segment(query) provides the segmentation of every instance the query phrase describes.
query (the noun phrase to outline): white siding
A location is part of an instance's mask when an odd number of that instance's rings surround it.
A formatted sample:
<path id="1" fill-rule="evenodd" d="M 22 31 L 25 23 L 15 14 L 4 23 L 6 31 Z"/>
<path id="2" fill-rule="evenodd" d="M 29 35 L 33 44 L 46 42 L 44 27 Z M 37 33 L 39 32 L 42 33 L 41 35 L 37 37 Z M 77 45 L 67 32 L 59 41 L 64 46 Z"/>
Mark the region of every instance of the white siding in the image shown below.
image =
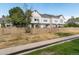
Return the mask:
<path id="1" fill-rule="evenodd" d="M 0 27 L 1 29 L 1 25 L 0 23 Z"/>
<path id="2" fill-rule="evenodd" d="M 53 18 L 52 19 L 52 24 L 59 24 L 59 19 Z"/>
<path id="3" fill-rule="evenodd" d="M 40 27 L 43 28 L 46 26 L 43 24 L 41 24 Z"/>
<path id="4" fill-rule="evenodd" d="M 62 16 L 59 18 L 45 18 L 41 17 L 39 13 L 37 12 L 33 12 L 32 14 L 32 18 L 31 23 L 37 23 L 41 24 L 41 27 L 45 27 L 44 23 L 45 24 L 51 24 L 49 23 L 56 24 L 64 24 L 65 22 L 65 20 L 63 16 Z M 38 21 L 35 21 L 35 19 L 38 19 Z"/>
<path id="5" fill-rule="evenodd" d="M 62 17 L 58 18 L 52 18 L 52 23 L 55 24 L 64 24 L 65 23 L 65 19 Z"/>
<path id="6" fill-rule="evenodd" d="M 63 16 L 61 16 L 60 19 L 60 24 L 65 24 L 65 20 Z"/>
<path id="7" fill-rule="evenodd" d="M 41 17 L 37 12 L 33 12 L 32 14 L 32 18 L 31 23 L 41 23 Z M 35 21 L 35 19 L 38 19 L 38 21 Z"/>
<path id="8" fill-rule="evenodd" d="M 42 18 L 41 21 L 41 23 L 48 24 L 50 23 L 50 19 L 48 18 Z"/>

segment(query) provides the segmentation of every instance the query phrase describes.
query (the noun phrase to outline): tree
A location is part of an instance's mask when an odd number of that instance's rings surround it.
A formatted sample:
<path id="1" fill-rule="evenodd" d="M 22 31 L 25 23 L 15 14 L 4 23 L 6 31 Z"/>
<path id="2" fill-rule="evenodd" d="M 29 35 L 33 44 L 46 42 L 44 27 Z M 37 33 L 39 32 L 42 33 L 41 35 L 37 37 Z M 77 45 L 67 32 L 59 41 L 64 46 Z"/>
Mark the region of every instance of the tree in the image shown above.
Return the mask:
<path id="1" fill-rule="evenodd" d="M 12 24 L 13 22 L 13 25 L 18 26 L 25 26 L 26 22 L 25 17 L 23 10 L 19 7 L 15 7 L 9 10 L 9 16 L 11 19 Z"/>
<path id="2" fill-rule="evenodd" d="M 26 21 L 26 25 L 27 27 L 30 23 L 31 25 L 31 23 L 32 11 L 30 8 L 28 11 L 27 9 L 25 13 Z"/>
<path id="3" fill-rule="evenodd" d="M 25 15 L 24 13 L 26 21 L 26 26 L 30 26 L 28 25 L 32 23 L 31 22 L 32 12 L 32 7 L 30 6 L 29 8 L 28 4 L 24 3 L 24 9 L 25 13 L 24 11 Z"/>
<path id="4" fill-rule="evenodd" d="M 12 21 L 10 17 L 8 16 L 6 16 L 6 21 L 7 23 L 11 23 Z"/>
<path id="5" fill-rule="evenodd" d="M 27 9 L 25 12 L 19 7 L 15 7 L 9 10 L 9 17 L 11 18 L 11 22 L 12 22 L 14 26 L 20 26 L 20 27 L 24 26 L 26 30 L 27 29 L 30 30 L 29 24 L 30 26 L 31 23 L 32 11 L 31 9 Z"/>
<path id="6" fill-rule="evenodd" d="M 1 27 L 4 28 L 5 26 L 5 22 L 4 22 L 6 17 L 3 15 L 2 18 Z"/>
<path id="7" fill-rule="evenodd" d="M 30 9 L 26 10 L 25 14 L 26 22 L 26 27 L 28 27 L 24 29 L 26 29 L 26 32 L 30 32 L 31 31 L 29 25 L 31 25 L 31 23 L 32 11 L 33 10 Z"/>

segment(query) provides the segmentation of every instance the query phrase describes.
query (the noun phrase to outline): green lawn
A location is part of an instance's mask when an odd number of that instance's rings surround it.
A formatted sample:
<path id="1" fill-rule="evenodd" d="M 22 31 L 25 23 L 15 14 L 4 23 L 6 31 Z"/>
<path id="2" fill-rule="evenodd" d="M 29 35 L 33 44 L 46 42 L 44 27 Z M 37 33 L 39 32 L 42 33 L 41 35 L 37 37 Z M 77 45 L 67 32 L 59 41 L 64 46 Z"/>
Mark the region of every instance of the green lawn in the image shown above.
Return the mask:
<path id="1" fill-rule="evenodd" d="M 74 39 L 76 40 L 73 40 L 69 42 L 67 42 L 57 45 L 46 48 L 32 52 L 28 54 L 25 55 L 43 55 L 47 54 L 51 55 L 49 54 L 54 55 L 78 55 L 79 53 L 79 39 Z"/>

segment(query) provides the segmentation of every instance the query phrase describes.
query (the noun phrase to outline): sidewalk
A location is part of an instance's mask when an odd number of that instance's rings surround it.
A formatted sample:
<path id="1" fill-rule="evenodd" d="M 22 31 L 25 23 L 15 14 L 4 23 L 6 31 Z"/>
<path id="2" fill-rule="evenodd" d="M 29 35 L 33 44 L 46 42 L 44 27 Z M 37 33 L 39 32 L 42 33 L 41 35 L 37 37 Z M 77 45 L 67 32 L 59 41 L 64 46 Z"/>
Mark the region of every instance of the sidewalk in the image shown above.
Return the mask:
<path id="1" fill-rule="evenodd" d="M 79 38 L 79 35 L 73 35 L 71 36 L 60 38 L 48 40 L 39 42 L 27 44 L 26 45 L 22 45 L 14 47 L 7 48 L 3 49 L 0 49 L 0 54 L 2 55 L 14 53 L 24 50 L 30 50 L 35 48 L 38 47 L 50 44 L 57 42 L 68 40 L 72 40 L 74 38 Z"/>

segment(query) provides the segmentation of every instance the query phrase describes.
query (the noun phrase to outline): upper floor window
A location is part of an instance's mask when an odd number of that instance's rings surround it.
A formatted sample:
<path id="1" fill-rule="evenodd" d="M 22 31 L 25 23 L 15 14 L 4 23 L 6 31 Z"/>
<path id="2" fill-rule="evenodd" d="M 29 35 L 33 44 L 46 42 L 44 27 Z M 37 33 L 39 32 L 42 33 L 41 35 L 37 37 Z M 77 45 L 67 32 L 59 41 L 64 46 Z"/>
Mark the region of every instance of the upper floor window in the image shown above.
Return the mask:
<path id="1" fill-rule="evenodd" d="M 39 21 L 39 19 L 34 19 L 34 21 Z"/>
<path id="2" fill-rule="evenodd" d="M 58 22 L 56 19 L 55 22 Z"/>
<path id="3" fill-rule="evenodd" d="M 47 22 L 47 20 L 44 20 L 44 22 Z"/>
<path id="4" fill-rule="evenodd" d="M 62 18 L 61 20 L 60 18 L 60 22 L 63 22 Z"/>

